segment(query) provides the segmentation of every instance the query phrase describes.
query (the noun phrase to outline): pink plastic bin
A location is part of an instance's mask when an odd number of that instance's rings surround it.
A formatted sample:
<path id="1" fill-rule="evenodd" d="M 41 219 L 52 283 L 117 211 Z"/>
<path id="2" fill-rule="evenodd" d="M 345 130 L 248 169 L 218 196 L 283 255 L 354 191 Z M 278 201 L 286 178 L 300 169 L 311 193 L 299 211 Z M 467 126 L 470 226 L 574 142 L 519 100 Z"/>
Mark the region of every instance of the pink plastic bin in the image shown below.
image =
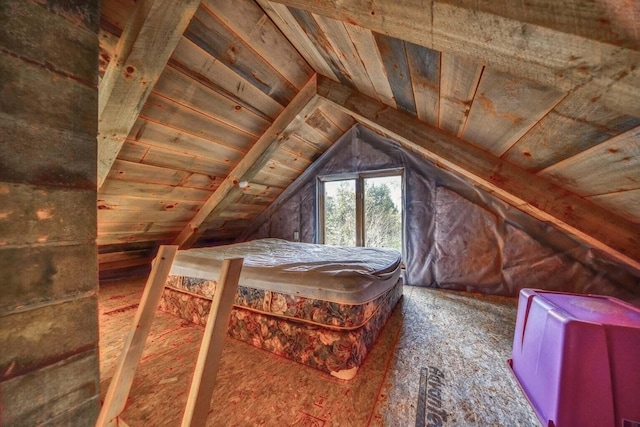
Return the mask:
<path id="1" fill-rule="evenodd" d="M 640 427 L 640 310 L 615 298 L 588 295 L 580 295 L 529 289 L 523 289 L 520 293 L 512 354 L 510 365 L 521 387 L 531 403 L 543 425 L 556 427 L 591 426 Z"/>

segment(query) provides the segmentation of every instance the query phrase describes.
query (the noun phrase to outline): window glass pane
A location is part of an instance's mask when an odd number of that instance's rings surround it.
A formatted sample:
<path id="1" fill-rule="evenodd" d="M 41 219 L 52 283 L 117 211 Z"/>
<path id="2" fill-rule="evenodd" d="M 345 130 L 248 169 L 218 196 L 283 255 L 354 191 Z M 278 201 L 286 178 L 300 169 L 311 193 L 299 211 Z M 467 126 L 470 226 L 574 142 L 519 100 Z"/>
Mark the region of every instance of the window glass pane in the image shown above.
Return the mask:
<path id="1" fill-rule="evenodd" d="M 364 205 L 365 225 L 365 247 L 381 247 L 394 248 L 402 253 L 402 181 L 401 176 L 390 176 L 365 179 L 365 201 Z"/>
<path id="2" fill-rule="evenodd" d="M 355 180 L 344 180 L 342 181 L 333 181 L 324 183 L 325 193 L 325 244 L 333 245 L 356 246 L 356 191 Z"/>

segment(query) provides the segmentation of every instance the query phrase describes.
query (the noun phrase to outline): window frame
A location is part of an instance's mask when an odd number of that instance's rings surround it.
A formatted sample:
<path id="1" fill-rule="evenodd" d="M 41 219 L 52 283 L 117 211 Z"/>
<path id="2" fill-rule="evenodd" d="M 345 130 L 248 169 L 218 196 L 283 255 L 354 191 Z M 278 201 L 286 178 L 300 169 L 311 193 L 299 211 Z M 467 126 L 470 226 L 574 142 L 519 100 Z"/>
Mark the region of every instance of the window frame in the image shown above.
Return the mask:
<path id="1" fill-rule="evenodd" d="M 405 169 L 401 167 L 399 168 L 394 168 L 356 172 L 321 175 L 317 176 L 316 183 L 316 204 L 317 208 L 316 223 L 316 243 L 325 244 L 325 182 L 331 182 L 349 180 L 355 180 L 356 196 L 356 246 L 364 247 L 365 241 L 364 195 L 365 188 L 364 183 L 367 178 L 379 178 L 393 176 L 399 176 L 401 180 L 401 246 L 403 257 L 405 252 L 405 217 L 406 213 L 405 204 Z"/>

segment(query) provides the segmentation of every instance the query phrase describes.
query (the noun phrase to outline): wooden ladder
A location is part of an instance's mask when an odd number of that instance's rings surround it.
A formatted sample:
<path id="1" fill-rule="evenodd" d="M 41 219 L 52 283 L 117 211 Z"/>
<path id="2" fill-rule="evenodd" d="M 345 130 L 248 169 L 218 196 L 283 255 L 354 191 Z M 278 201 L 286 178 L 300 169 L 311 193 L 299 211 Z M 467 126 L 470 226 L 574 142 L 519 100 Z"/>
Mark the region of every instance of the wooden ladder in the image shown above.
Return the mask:
<path id="1" fill-rule="evenodd" d="M 143 352 L 167 277 L 178 249 L 178 245 L 162 245 L 154 262 L 130 331 L 126 339 L 96 424 L 97 427 L 116 426 L 127 426 L 119 417 L 125 407 L 136 370 Z M 182 422 L 182 427 L 205 426 L 209 409 L 225 336 L 243 262 L 242 258 L 224 260 L 220 276 L 206 325 L 192 381 Z"/>

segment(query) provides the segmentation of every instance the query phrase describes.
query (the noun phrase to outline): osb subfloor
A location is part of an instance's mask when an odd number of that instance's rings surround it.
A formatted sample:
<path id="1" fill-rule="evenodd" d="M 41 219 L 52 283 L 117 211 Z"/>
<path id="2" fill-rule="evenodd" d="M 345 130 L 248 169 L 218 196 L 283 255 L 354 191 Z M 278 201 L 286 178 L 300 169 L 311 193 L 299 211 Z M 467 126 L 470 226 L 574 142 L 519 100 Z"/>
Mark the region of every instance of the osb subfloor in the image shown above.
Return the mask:
<path id="1" fill-rule="evenodd" d="M 361 369 L 352 381 L 344 382 L 323 373 L 231 339 L 226 339 L 207 426 L 436 426 L 440 418 L 446 418 L 442 426 L 537 426 L 536 417 L 509 372 L 506 361 L 510 354 L 516 313 L 516 300 L 405 286 L 403 297 Z M 122 419 L 131 426 L 176 426 L 180 423 L 203 329 L 158 310 Z M 102 399 L 105 394 L 144 285 L 145 279 L 129 279 L 101 284 L 100 293 L 100 362 Z M 419 413 L 425 418 L 415 420 Z"/>

